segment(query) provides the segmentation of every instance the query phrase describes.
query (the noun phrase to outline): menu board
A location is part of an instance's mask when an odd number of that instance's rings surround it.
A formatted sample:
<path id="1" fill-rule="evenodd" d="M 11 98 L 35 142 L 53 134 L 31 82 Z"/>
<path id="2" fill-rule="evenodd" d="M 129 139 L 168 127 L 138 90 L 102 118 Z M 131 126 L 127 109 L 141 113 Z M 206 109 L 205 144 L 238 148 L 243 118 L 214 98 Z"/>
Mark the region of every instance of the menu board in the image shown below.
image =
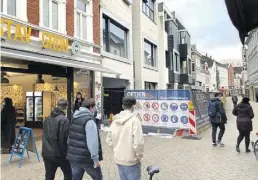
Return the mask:
<path id="1" fill-rule="evenodd" d="M 17 135 L 15 143 L 13 148 L 13 152 L 17 154 L 22 155 L 25 149 L 25 147 L 29 134 L 29 132 L 25 130 L 19 130 L 18 134 Z"/>

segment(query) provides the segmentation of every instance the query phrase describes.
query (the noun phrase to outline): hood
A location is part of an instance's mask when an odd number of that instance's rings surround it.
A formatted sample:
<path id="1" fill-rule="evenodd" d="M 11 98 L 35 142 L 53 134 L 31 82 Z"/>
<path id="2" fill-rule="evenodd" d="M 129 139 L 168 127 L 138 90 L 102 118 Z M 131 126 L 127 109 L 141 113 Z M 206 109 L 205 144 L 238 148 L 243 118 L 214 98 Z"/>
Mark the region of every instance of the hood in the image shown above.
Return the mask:
<path id="1" fill-rule="evenodd" d="M 92 112 L 88 109 L 84 107 L 80 107 L 79 110 L 76 110 L 73 116 L 73 118 L 78 118 L 82 116 L 91 115 L 92 115 Z"/>
<path id="2" fill-rule="evenodd" d="M 219 101 L 221 100 L 216 97 L 215 97 L 210 100 L 212 101 Z"/>
<path id="3" fill-rule="evenodd" d="M 51 116 L 54 117 L 55 117 L 59 115 L 65 115 L 65 113 L 63 111 L 58 108 L 53 108 L 55 109 L 51 112 Z"/>
<path id="4" fill-rule="evenodd" d="M 248 111 L 249 108 L 251 107 L 250 104 L 243 103 L 239 103 L 236 107 L 237 110 L 241 112 Z"/>
<path id="5" fill-rule="evenodd" d="M 115 115 L 113 121 L 118 124 L 122 125 L 126 123 L 130 118 L 134 116 L 134 114 L 130 111 L 121 111 L 119 114 Z"/>

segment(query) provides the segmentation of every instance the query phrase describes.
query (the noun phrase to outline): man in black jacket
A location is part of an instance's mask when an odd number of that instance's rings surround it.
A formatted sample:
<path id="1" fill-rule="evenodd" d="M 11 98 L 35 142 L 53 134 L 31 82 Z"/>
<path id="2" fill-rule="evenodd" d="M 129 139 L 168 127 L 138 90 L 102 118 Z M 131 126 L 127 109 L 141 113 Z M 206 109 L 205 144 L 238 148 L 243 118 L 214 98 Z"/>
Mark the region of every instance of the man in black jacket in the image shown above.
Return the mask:
<path id="1" fill-rule="evenodd" d="M 67 144 L 68 135 L 69 131 L 69 122 L 67 118 L 64 113 L 67 108 L 68 104 L 67 100 L 63 99 L 60 99 L 56 108 L 52 111 L 50 116 L 44 121 L 44 126 L 42 144 L 42 156 L 44 160 L 45 168 L 46 172 L 45 177 L 46 180 L 54 180 L 56 171 L 59 166 L 63 172 L 64 176 L 64 180 L 72 180 L 72 172 L 70 164 L 68 160 L 66 160 Z"/>

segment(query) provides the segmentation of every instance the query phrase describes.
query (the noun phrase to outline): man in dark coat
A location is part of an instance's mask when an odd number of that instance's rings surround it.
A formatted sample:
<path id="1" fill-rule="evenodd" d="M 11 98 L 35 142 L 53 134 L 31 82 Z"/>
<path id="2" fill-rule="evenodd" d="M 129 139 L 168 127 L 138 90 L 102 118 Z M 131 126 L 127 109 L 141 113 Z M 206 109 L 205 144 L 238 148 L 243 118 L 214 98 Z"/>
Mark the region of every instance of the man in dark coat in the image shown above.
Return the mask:
<path id="1" fill-rule="evenodd" d="M 70 162 L 72 167 L 73 180 L 81 180 L 83 177 L 85 171 L 90 175 L 93 180 L 101 180 L 103 179 L 99 161 L 103 160 L 102 153 L 101 144 L 97 126 L 94 119 L 95 107 L 95 101 L 92 99 L 85 99 L 82 104 L 78 111 L 75 111 L 71 125 L 69 135 L 68 145 L 67 158 Z"/>
<path id="2" fill-rule="evenodd" d="M 245 138 L 245 142 L 246 152 L 251 152 L 250 148 L 249 150 L 250 138 L 250 133 L 253 129 L 252 124 L 252 120 L 254 117 L 254 113 L 252 108 L 250 104 L 249 103 L 250 99 L 246 97 L 244 97 L 241 103 L 240 103 L 235 107 L 233 111 L 233 115 L 237 116 L 237 128 L 239 132 L 239 135 L 237 140 L 236 151 L 239 152 L 240 152 L 240 150 L 239 146 L 244 137 Z"/>
<path id="3" fill-rule="evenodd" d="M 232 100 L 234 107 L 236 106 L 238 101 L 238 97 L 235 95 L 233 95 L 232 98 Z"/>
<path id="4" fill-rule="evenodd" d="M 214 116 L 210 116 L 210 120 L 212 127 L 212 138 L 213 146 L 217 146 L 219 144 L 220 146 L 224 146 L 225 145 L 221 142 L 225 131 L 225 125 L 227 122 L 227 118 L 223 104 L 221 100 L 222 96 L 222 94 L 220 93 L 216 93 L 214 98 L 212 98 L 210 103 L 209 106 L 209 110 L 210 112 L 210 108 L 215 108 L 214 110 L 215 114 Z M 216 141 L 217 128 L 218 128 L 219 126 L 220 130 L 218 137 L 218 141 Z M 211 107 L 212 104 L 214 104 L 214 107 Z"/>
<path id="5" fill-rule="evenodd" d="M 68 160 L 66 160 L 67 144 L 68 135 L 69 129 L 69 121 L 65 115 L 64 111 L 67 109 L 68 104 L 67 100 L 63 99 L 60 99 L 56 108 L 52 111 L 50 116 L 44 121 L 44 125 L 42 143 L 42 156 L 44 160 L 45 168 L 46 172 L 45 177 L 46 175 L 46 180 L 54 180 L 55 178 L 55 174 L 58 167 L 60 167 L 63 172 L 64 176 L 64 180 L 72 180 L 72 173 L 70 164 Z"/>

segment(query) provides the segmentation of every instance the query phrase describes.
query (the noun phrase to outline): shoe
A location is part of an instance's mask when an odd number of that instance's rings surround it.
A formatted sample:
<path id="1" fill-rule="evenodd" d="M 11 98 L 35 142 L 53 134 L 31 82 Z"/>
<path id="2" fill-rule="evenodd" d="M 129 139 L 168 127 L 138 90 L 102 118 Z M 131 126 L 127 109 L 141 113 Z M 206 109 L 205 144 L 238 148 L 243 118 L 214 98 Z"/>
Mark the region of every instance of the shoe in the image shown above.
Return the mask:
<path id="1" fill-rule="evenodd" d="M 217 144 L 221 146 L 219 147 L 224 147 L 225 145 L 220 141 L 218 141 Z"/>
<path id="2" fill-rule="evenodd" d="M 218 145 L 216 143 L 212 143 L 212 144 L 214 147 Z"/>
<path id="3" fill-rule="evenodd" d="M 236 150 L 239 154 L 240 153 L 240 149 L 239 146 L 236 146 Z"/>
<path id="4" fill-rule="evenodd" d="M 246 153 L 250 153 L 251 151 L 252 150 L 248 149 L 247 148 Z"/>

